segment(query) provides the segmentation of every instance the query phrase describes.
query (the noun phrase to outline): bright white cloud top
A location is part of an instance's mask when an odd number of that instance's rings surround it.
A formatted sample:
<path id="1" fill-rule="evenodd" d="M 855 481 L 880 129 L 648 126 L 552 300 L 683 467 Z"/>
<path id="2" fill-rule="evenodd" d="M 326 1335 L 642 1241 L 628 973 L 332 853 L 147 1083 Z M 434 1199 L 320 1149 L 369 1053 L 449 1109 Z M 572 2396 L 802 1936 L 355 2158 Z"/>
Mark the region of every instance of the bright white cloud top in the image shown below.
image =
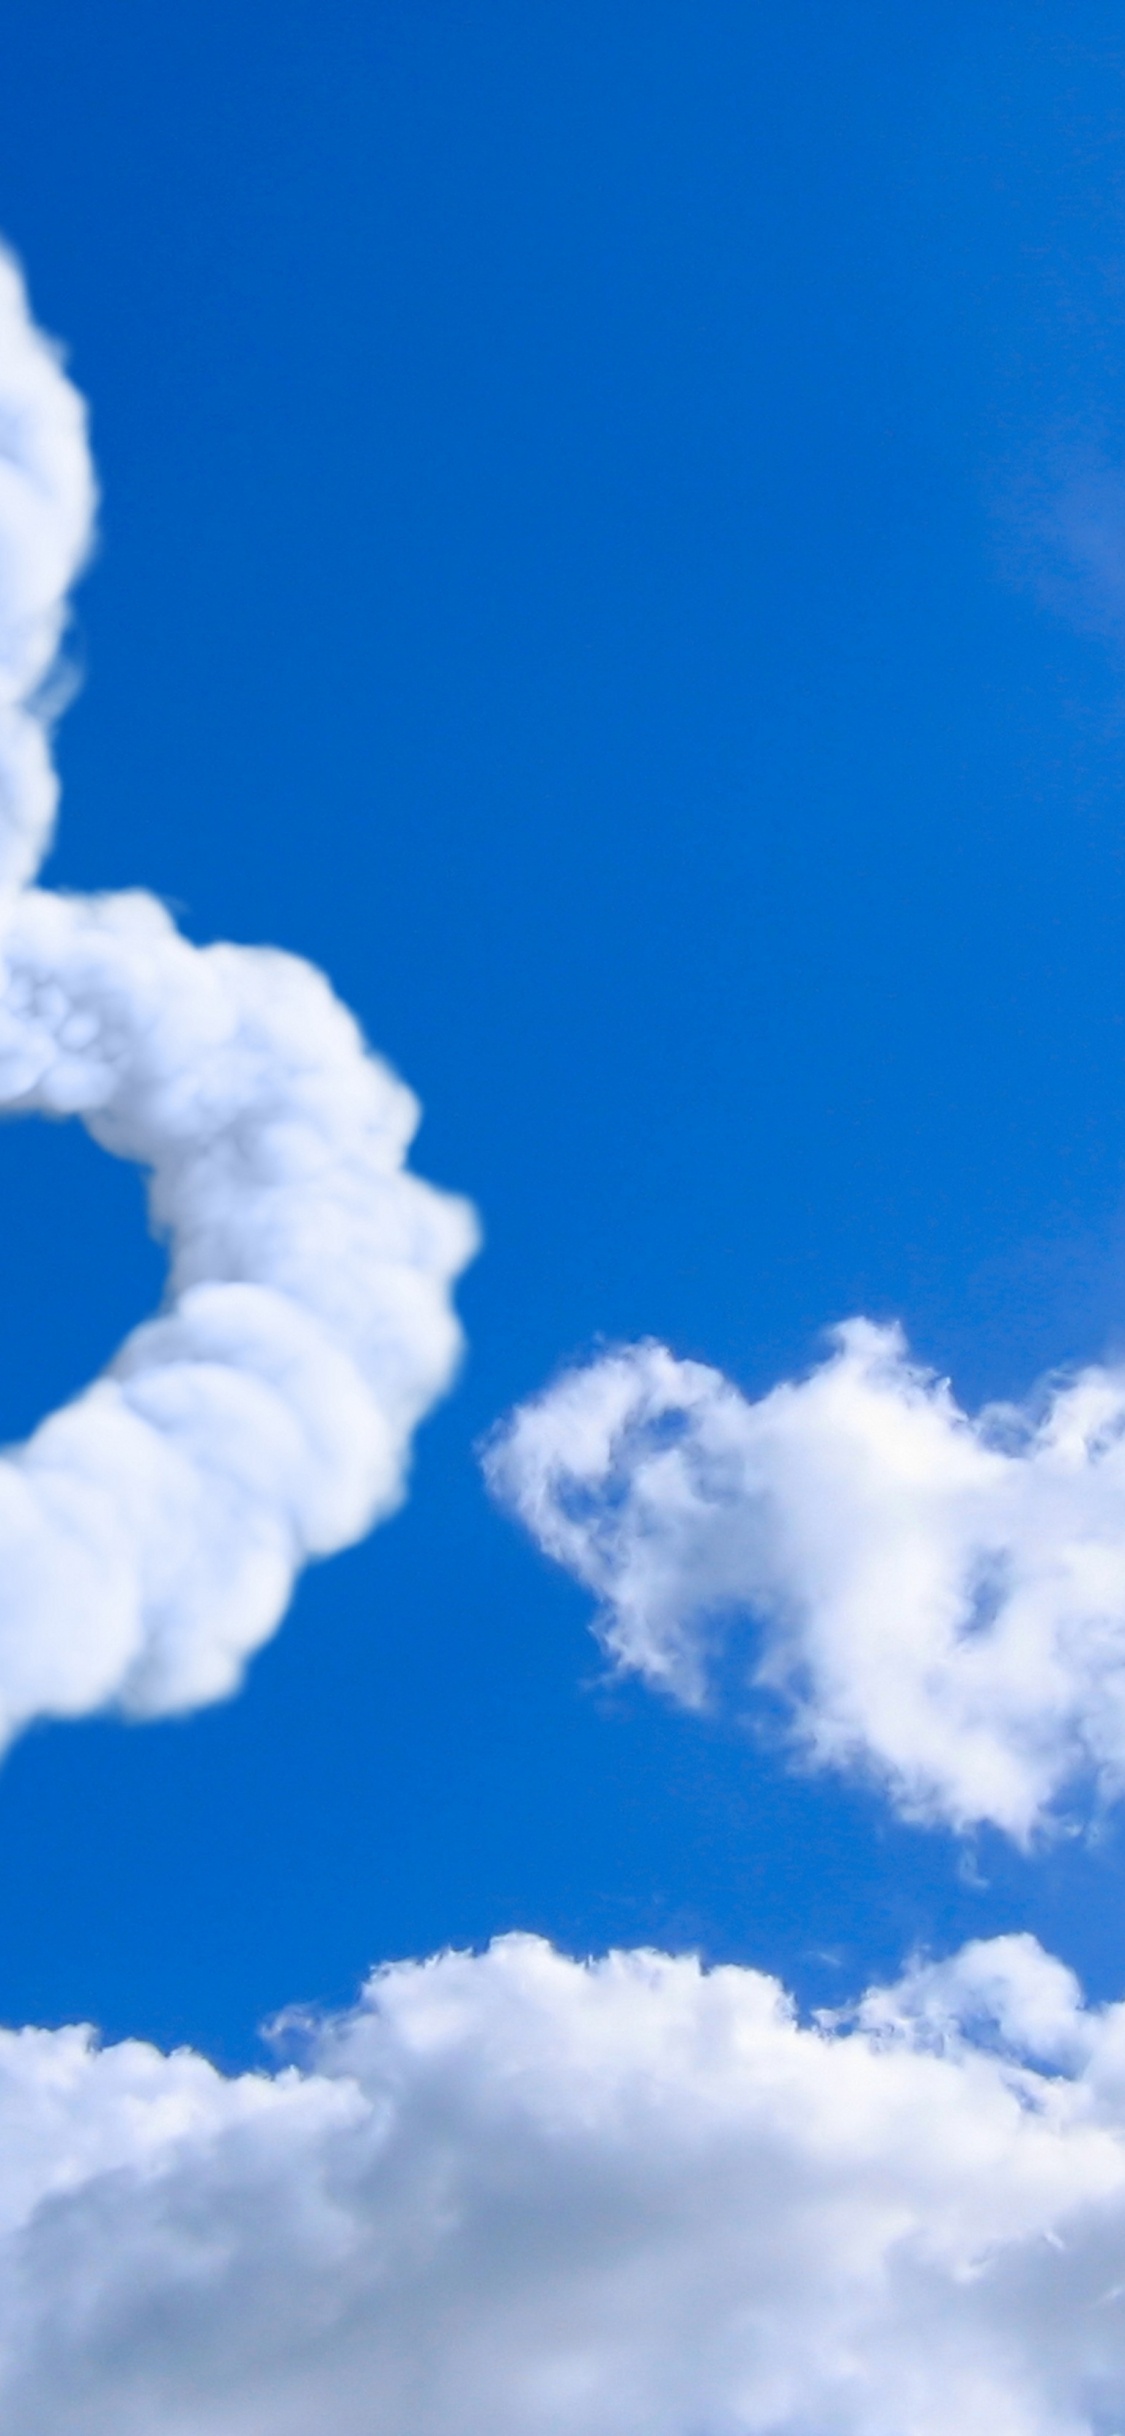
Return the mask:
<path id="1" fill-rule="evenodd" d="M 276 1628 L 303 1562 L 353 1543 L 400 1500 L 412 1429 L 450 1380 L 461 1343 L 449 1287 L 475 1246 L 475 1222 L 466 1204 L 428 1186 L 403 1166 L 419 1112 L 410 1092 L 365 1047 L 356 1024 L 315 969 L 281 952 L 186 943 L 158 902 L 143 893 L 69 898 L 27 886 L 49 842 L 56 797 L 41 696 L 64 629 L 67 590 L 89 549 L 94 492 L 82 404 L 49 344 L 33 326 L 16 266 L 0 255 L 0 1110 L 80 1117 L 99 1144 L 151 1172 L 151 1215 L 171 1248 L 167 1310 L 128 1339 L 107 1375 L 0 1461 L 0 1744 L 34 1715 L 73 1715 L 112 1703 L 135 1715 L 157 1715 L 220 1697 L 237 1685 L 246 1657 Z"/>
<path id="2" fill-rule="evenodd" d="M 126 2045 L 100 2052 L 81 2031 L 7 2033 L 0 2041 L 0 2413 L 16 2436 L 372 2436 L 817 2436 L 1107 2436 L 1125 2375 L 1125 2006 L 1086 2012 L 1070 1974 L 1026 1936 L 979 1944 L 868 1999 L 848 2025 L 802 2026 L 770 1978 L 641 1952 L 583 1967 L 529 1937 L 376 1974 L 356 2011 L 321 2026 L 305 2070 L 225 2080 L 197 2056 Z"/>
<path id="3" fill-rule="evenodd" d="M 1091 1779 L 1104 1799 L 1125 1789 L 1125 1370 L 1092 1366 L 1023 1409 L 995 1405 L 970 1420 L 944 1383 L 911 1363 L 898 1331 L 858 1321 L 839 1329 L 832 1357 L 806 1377 L 751 1402 L 717 1372 L 650 1343 L 614 1351 L 566 1375 L 515 1414 L 485 1454 L 490 1485 L 547 1550 L 598 1597 L 600 1636 L 615 1662 L 690 1705 L 706 1700 L 716 1664 L 747 1617 L 756 1625 L 753 1681 L 790 1703 L 802 1749 L 818 1763 L 872 1771 L 906 1814 L 963 1828 L 988 1820 L 1022 1842 L 1048 1825 L 1068 1787 Z"/>

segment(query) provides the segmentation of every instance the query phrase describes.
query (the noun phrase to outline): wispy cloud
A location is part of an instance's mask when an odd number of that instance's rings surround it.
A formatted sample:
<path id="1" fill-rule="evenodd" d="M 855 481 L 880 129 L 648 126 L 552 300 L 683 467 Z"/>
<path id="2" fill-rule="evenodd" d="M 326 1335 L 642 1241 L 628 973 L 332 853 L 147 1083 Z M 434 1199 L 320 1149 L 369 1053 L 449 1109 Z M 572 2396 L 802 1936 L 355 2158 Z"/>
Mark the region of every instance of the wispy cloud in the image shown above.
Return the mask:
<path id="1" fill-rule="evenodd" d="M 449 1289 L 477 1240 L 468 1205 L 426 1185 L 404 1166 L 419 1111 L 410 1093 L 368 1049 L 321 974 L 292 956 L 225 945 L 193 948 L 154 899 L 142 893 L 64 898 L 27 885 L 48 843 L 57 792 L 48 749 L 44 690 L 65 624 L 67 590 L 89 547 L 95 493 L 82 405 L 53 350 L 33 327 L 17 268 L 0 255 L 0 1110 L 79 1116 L 99 1143 L 150 1172 L 152 1217 L 171 1248 L 166 1310 L 127 1340 L 107 1375 L 0 1461 L 0 1744 L 33 1715 L 72 1715 L 112 1702 L 139 1716 L 185 1708 L 231 1691 L 249 1654 L 277 1626 L 301 1564 L 356 1540 L 400 1500 L 412 1429 L 449 1382 L 461 1345 Z"/>
<path id="2" fill-rule="evenodd" d="M 1118 646 L 1125 646 L 1125 464 L 1100 442 L 1086 438 L 1057 441 L 1008 493 L 1003 512 L 1003 560 L 1009 576 L 1033 592 L 1042 605 L 1080 631 L 1096 634 Z"/>

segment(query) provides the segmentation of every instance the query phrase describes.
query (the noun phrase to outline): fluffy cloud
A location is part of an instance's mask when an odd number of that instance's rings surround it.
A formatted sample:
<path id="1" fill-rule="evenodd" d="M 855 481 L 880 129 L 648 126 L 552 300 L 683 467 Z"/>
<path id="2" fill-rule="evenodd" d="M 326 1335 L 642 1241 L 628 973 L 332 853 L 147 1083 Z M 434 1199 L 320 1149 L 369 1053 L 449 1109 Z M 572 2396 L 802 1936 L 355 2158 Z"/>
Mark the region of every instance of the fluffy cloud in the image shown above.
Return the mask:
<path id="1" fill-rule="evenodd" d="M 873 1770 L 906 1814 L 964 1826 L 988 1820 L 1022 1841 L 1045 1825 L 1068 1783 L 1086 1778 L 1110 1798 L 1125 1785 L 1125 1371 L 1091 1367 L 1024 1409 L 995 1406 L 970 1420 L 941 1381 L 910 1363 L 899 1332 L 858 1321 L 839 1329 L 829 1361 L 752 1403 L 717 1373 L 651 1343 L 616 1351 L 566 1376 L 518 1412 L 485 1453 L 489 1482 L 547 1550 L 601 1601 L 599 1629 L 612 1658 L 689 1704 L 701 1702 L 735 1623 L 749 1616 L 757 1627 L 753 1680 L 789 1701 L 803 1749 L 820 1763 Z"/>
<path id="2" fill-rule="evenodd" d="M 66 590 L 88 549 L 94 492 L 81 402 L 30 317 L 17 269 L 0 255 L 0 1110 L 80 1117 L 99 1144 L 149 1171 L 153 1222 L 170 1246 L 169 1290 L 164 1314 L 129 1337 L 107 1375 L 0 1461 L 0 1744 L 34 1714 L 70 1715 L 112 1702 L 138 1716 L 190 1707 L 231 1690 L 249 1653 L 277 1626 L 301 1564 L 359 1538 L 400 1500 L 412 1429 L 452 1376 L 460 1344 L 449 1288 L 476 1242 L 472 1212 L 405 1170 L 418 1110 L 410 1093 L 366 1048 L 354 1021 L 313 968 L 281 952 L 188 944 L 151 896 L 67 897 L 26 886 L 48 842 L 55 801 L 42 695 L 65 624 Z"/>
<path id="3" fill-rule="evenodd" d="M 0 896 L 31 879 L 49 842 L 59 789 L 50 758 L 41 690 L 52 669 L 66 623 L 68 592 L 88 553 L 96 498 L 83 402 L 62 372 L 58 353 L 31 322 L 20 274 L 11 259 L 0 250 Z"/>
<path id="4" fill-rule="evenodd" d="M 82 2031 L 7 2033 L 0 2044 L 0 2407 L 10 2436 L 290 2436 L 330 2427 L 339 2436 L 787 2436 L 1103 2436 L 1120 2423 L 1125 2351 L 1125 2006 L 1086 2012 L 1071 1976 L 1025 1936 L 981 1944 L 869 1997 L 848 2023 L 800 2026 L 778 1985 L 755 1972 L 636 1952 L 583 1966 L 518 1936 L 491 1949 L 378 1972 L 356 2011 L 319 2026 L 305 2069 L 226 2081 L 199 2057 L 125 2045 L 100 2052 Z"/>

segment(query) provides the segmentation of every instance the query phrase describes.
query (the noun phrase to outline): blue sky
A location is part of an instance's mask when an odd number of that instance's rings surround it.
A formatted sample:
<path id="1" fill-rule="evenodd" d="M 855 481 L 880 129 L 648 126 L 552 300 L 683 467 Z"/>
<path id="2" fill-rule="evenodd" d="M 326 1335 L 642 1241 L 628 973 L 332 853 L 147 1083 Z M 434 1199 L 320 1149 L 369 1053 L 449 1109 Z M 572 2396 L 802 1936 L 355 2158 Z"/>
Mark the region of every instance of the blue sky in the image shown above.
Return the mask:
<path id="1" fill-rule="evenodd" d="M 597 1342 L 653 1334 L 760 1393 L 816 1356 L 823 1327 L 855 1310 L 896 1317 L 970 1405 L 1112 1346 L 1122 1315 L 1123 736 L 1122 41 L 1110 8 L 475 5 L 150 10 L 11 0 L 0 111 L 0 220 L 92 406 L 103 534 L 76 621 L 85 684 L 59 735 L 64 809 L 50 887 L 150 886 L 197 940 L 273 941 L 314 959 L 425 1102 L 419 1167 L 477 1202 L 487 1240 L 459 1295 L 470 1351 L 458 1388 L 421 1434 L 409 1506 L 368 1543 L 315 1569 L 235 1702 L 171 1724 L 41 1726 L 16 1746 L 0 1778 L 0 2010 L 9 2021 L 83 2019 L 245 2061 L 262 2018 L 296 1997 L 341 2003 L 371 1962 L 531 1927 L 576 1952 L 650 1940 L 775 1969 L 811 2001 L 840 2002 L 912 1948 L 1030 1927 L 1101 1995 L 1121 1993 L 1119 1828 L 1037 1857 L 898 1823 L 875 1792 L 790 1772 L 776 1736 L 604 1681 L 584 1594 L 549 1569 L 484 1497 L 473 1447 L 499 1415 Z M 6 1284 L 0 1415 L 15 1437 L 86 1380 L 161 1291 L 136 1179 L 71 1129 L 20 1125 L 0 1137 Z"/>

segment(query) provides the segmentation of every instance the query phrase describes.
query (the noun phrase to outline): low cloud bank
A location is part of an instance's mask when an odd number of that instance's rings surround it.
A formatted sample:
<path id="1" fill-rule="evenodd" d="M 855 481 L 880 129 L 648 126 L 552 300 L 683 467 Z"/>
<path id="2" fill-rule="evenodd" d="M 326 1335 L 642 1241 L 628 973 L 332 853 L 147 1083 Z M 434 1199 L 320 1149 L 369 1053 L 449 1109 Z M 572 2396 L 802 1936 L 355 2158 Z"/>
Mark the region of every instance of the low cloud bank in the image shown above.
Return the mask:
<path id="1" fill-rule="evenodd" d="M 717 1372 L 651 1343 L 620 1349 L 568 1374 L 517 1412 L 485 1452 L 492 1491 L 601 1602 L 597 1630 L 614 1660 L 689 1705 L 704 1702 L 740 1619 L 756 1626 L 752 1680 L 789 1703 L 802 1749 L 818 1763 L 873 1772 L 905 1814 L 962 1828 L 987 1820 L 1022 1842 L 1050 1826 L 1067 1787 L 1092 1783 L 1102 1799 L 1125 1788 L 1125 1370 L 1093 1366 L 1023 1408 L 993 1406 L 972 1419 L 958 1408 L 947 1385 L 911 1362 L 898 1331 L 857 1320 L 840 1329 L 829 1361 L 752 1403 Z"/>
<path id="2" fill-rule="evenodd" d="M 67 589 L 89 548 L 94 492 L 82 403 L 31 320 L 17 268 L 0 254 L 0 1111 L 80 1117 L 99 1144 L 150 1172 L 152 1220 L 171 1248 L 166 1310 L 127 1339 L 107 1375 L 0 1461 L 0 1745 L 33 1715 L 73 1715 L 112 1703 L 137 1716 L 182 1709 L 226 1694 L 285 1610 L 300 1565 L 355 1541 L 400 1501 L 412 1429 L 451 1378 L 461 1344 L 449 1290 L 477 1240 L 471 1210 L 405 1171 L 419 1110 L 314 969 L 281 952 L 186 943 L 158 902 L 143 893 L 69 897 L 26 886 L 48 844 L 56 800 L 42 693 L 65 627 Z"/>
<path id="3" fill-rule="evenodd" d="M 309 2031 L 306 2068 L 227 2081 L 197 2056 L 128 2044 L 102 2051 L 80 2030 L 0 2036 L 0 2413 L 13 2436 L 336 2436 L 790 2436 L 1108 2436 L 1125 2372 L 1125 2006 L 1087 2012 L 1071 1975 L 1025 1935 L 980 1944 L 870 1996 L 847 2023 L 800 2026 L 777 1983 L 753 1971 L 635 1952 L 580 1966 L 531 1937 L 376 1973 L 356 2010 Z"/>

